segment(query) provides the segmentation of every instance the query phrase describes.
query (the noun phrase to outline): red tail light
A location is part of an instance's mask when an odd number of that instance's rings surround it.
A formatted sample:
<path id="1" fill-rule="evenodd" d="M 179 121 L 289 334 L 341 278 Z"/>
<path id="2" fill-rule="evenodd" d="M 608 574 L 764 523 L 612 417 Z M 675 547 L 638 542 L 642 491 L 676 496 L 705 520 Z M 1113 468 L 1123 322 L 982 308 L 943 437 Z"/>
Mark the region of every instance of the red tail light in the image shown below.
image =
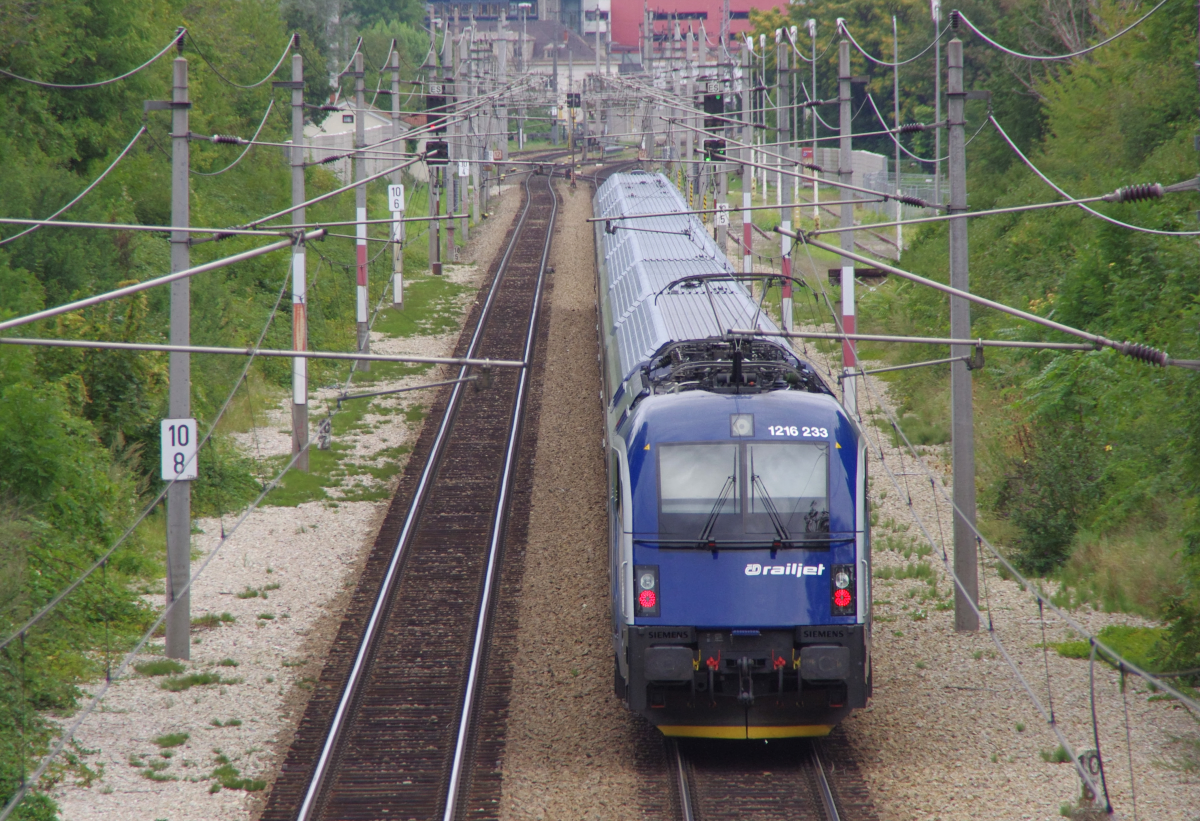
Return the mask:
<path id="1" fill-rule="evenodd" d="M 635 565 L 634 572 L 635 605 L 634 616 L 658 617 L 660 613 L 659 566 L 655 565 Z"/>
<path id="2" fill-rule="evenodd" d="M 855 566 L 850 564 L 831 565 L 830 581 L 831 587 L 831 616 L 851 616 L 856 615 L 856 597 Z"/>

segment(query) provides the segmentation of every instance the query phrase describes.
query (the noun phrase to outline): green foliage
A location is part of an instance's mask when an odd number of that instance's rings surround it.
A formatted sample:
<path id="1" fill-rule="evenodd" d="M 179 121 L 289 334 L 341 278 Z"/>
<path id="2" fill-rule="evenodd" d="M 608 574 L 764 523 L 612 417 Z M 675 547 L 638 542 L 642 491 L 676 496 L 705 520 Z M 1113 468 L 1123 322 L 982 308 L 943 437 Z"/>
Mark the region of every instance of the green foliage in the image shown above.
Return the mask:
<path id="1" fill-rule="evenodd" d="M 213 613 L 209 613 L 191 619 L 191 627 L 195 629 L 208 630 L 217 628 L 225 624 L 230 624 L 236 622 L 236 617 L 226 611 L 220 614 Z"/>
<path id="2" fill-rule="evenodd" d="M 1180 368 L 1157 369 L 1110 351 L 1086 353 L 989 349 L 985 369 L 973 372 L 980 520 L 1024 571 L 1051 576 L 1062 584 L 1055 600 L 1168 618 L 1171 626 L 1153 653 L 1174 670 L 1200 667 L 1200 430 L 1200 376 Z M 1195 14 L 1169 4 L 1130 34 L 1075 62 L 1000 66 L 996 54 L 971 37 L 964 37 L 967 88 L 988 88 L 996 117 L 1037 166 L 1074 196 L 1096 195 L 1139 181 L 1173 182 L 1195 177 Z M 1077 209 L 1058 209 L 977 219 L 970 227 L 970 287 L 976 293 L 1109 338 L 1134 340 L 1162 348 L 1178 359 L 1200 357 L 1200 249 L 1191 239 L 1137 233 L 1102 222 Z M 1114 32 L 1143 12 L 1125 5 L 1104 2 L 1082 10 L 1055 2 L 1055 11 L 1073 22 L 1067 27 L 1028 26 L 1045 11 L 1032 0 L 996 6 L 962 5 L 968 16 L 996 39 L 1027 52 L 1062 53 Z M 1058 197 L 986 128 L 968 149 L 968 186 L 972 209 L 1022 205 Z M 861 298 L 859 327 L 866 331 L 944 336 L 949 330 L 945 296 L 905 283 L 891 282 Z M 861 44 L 881 58 L 891 54 L 891 13 L 900 19 L 901 58 L 916 53 L 908 38 L 927 23 L 896 8 L 851 0 L 819 7 L 819 28 L 830 31 L 828 17 L 843 16 Z M 907 431 L 947 425 L 949 400 L 944 369 L 929 368 L 889 376 Z M 1195 196 L 1188 194 L 1140 203 L 1099 206 L 1097 210 L 1129 223 L 1170 231 L 1194 229 Z M 944 283 L 948 279 L 946 228 L 920 228 L 904 256 L 904 267 Z M 1056 335 L 995 312 L 972 309 L 972 337 L 1068 341 Z M 864 354 L 898 364 L 948 355 L 938 348 L 864 346 Z M 888 71 L 854 57 L 853 74 L 869 74 L 872 90 L 891 80 Z M 828 88 L 833 51 L 819 62 L 819 88 Z M 967 103 L 967 128 L 973 132 L 986 112 Z M 924 57 L 900 74 L 917 83 Z M 814 10 L 791 6 L 793 22 Z"/>
<path id="3" fill-rule="evenodd" d="M 1068 751 L 1060 744 L 1057 748 L 1051 751 L 1044 750 L 1040 751 L 1040 755 L 1043 761 L 1056 764 L 1067 763 L 1071 762 L 1071 757 Z"/>
<path id="4" fill-rule="evenodd" d="M 172 659 L 156 659 L 151 661 L 135 664 L 134 669 L 142 675 L 149 676 L 176 675 L 185 671 L 185 666 L 181 663 Z"/>
<path id="5" fill-rule="evenodd" d="M 166 734 L 153 739 L 153 743 L 163 749 L 181 746 L 187 742 L 190 737 L 188 733 L 184 732 L 176 733 Z"/>
<path id="6" fill-rule="evenodd" d="M 160 688 L 171 692 L 181 692 L 189 689 L 194 686 L 204 686 L 216 684 L 235 684 L 240 683 L 242 679 L 224 679 L 216 672 L 198 672 L 166 679 L 159 684 Z"/>
<path id="7" fill-rule="evenodd" d="M 1136 627 L 1125 625 L 1111 625 L 1102 629 L 1097 635 L 1098 640 L 1132 663 L 1149 672 L 1162 672 L 1160 643 L 1164 634 L 1164 630 L 1157 628 Z M 1088 641 L 1079 640 L 1060 643 L 1053 646 L 1061 657 L 1077 659 L 1089 659 L 1091 655 L 1091 647 Z M 1112 664 L 1103 651 L 1097 650 L 1096 658 Z"/>

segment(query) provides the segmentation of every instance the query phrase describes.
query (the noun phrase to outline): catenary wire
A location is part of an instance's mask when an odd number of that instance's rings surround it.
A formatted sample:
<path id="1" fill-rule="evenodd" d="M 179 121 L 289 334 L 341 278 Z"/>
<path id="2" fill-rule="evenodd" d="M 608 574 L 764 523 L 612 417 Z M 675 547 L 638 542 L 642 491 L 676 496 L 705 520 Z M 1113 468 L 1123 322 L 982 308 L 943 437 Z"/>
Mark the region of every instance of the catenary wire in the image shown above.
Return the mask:
<path id="1" fill-rule="evenodd" d="M 246 146 L 239 156 L 228 165 L 218 171 L 212 172 L 208 172 L 190 171 L 191 174 L 198 176 L 212 177 L 222 174 L 238 165 L 241 161 L 253 147 L 253 142 L 257 139 L 263 128 L 273 108 L 275 101 L 273 97 L 269 102 L 266 110 L 254 135 L 251 139 L 250 144 Z"/>
<path id="2" fill-rule="evenodd" d="M 84 572 L 20 627 L 0 643 L 1 651 L 16 638 L 23 635 L 93 574 L 97 568 L 105 564 L 164 497 L 177 480 L 171 479 L 108 550 L 103 554 Z M 254 361 L 252 354 L 205 434 L 197 445 L 196 453 L 188 459 L 198 459 L 198 454 L 211 437 Z M 291 265 L 290 259 L 279 294 L 254 347 L 255 352 L 260 348 L 277 312 L 290 277 Z"/>
<path id="3" fill-rule="evenodd" d="M 1063 197 L 1073 200 L 1075 199 L 1040 170 L 1019 148 L 998 122 L 993 114 L 989 114 L 988 120 L 1011 149 L 1034 174 Z M 1075 203 L 1083 210 L 1108 223 L 1134 231 L 1161 236 L 1200 236 L 1200 231 L 1170 231 L 1133 225 L 1103 214 L 1082 203 Z"/>
<path id="4" fill-rule="evenodd" d="M 1005 47 L 989 37 L 981 31 L 960 11 L 951 12 L 975 34 L 991 46 L 1011 56 L 1023 59 L 1037 61 L 1055 61 L 1066 60 L 1085 55 L 1123 36 L 1134 29 L 1168 3 L 1171 0 L 1162 0 L 1156 6 L 1136 21 L 1115 34 L 1098 43 L 1083 49 L 1068 54 L 1058 55 L 1034 55 L 1022 53 Z"/>
<path id="5" fill-rule="evenodd" d="M 948 160 L 949 154 L 939 159 L 930 159 L 917 156 L 899 142 L 898 136 L 893 128 L 887 132 L 904 153 L 908 154 L 914 160 L 927 163 L 940 162 L 944 162 Z M 873 95 L 867 95 L 876 113 L 877 117 L 886 129 L 887 125 L 873 98 Z M 971 137 L 967 139 L 964 145 L 964 149 L 970 145 L 988 123 L 986 119 Z"/>
<path id="6" fill-rule="evenodd" d="M 63 732 L 54 746 L 42 759 L 36 769 L 21 784 L 0 812 L 0 821 L 6 821 L 57 757 L 71 741 L 81 725 L 97 708 L 114 682 L 122 677 L 132 662 L 151 638 L 180 599 L 176 598 L 167 606 L 124 659 L 110 679 L 105 681 L 75 721 Z M 279 473 L 264 488 L 243 514 L 209 554 L 201 565 L 180 590 L 180 595 L 187 592 L 204 571 L 212 560 L 269 493 L 273 490 L 297 461 L 311 446 L 311 439 L 309 444 L 295 453 Z"/>
<path id="7" fill-rule="evenodd" d="M 170 42 L 151 58 L 137 67 L 116 77 L 89 83 L 67 84 L 47 82 L 25 77 L 0 68 L 0 74 L 12 79 L 32 84 L 40 87 L 53 89 L 72 90 L 95 88 L 118 82 L 136 74 L 151 65 L 173 47 L 177 45 L 182 37 L 186 34 L 186 29 L 179 28 Z"/>
<path id="8" fill-rule="evenodd" d="M 291 51 L 295 41 L 295 37 L 289 36 L 287 44 L 281 56 L 269 73 L 260 80 L 247 85 L 240 84 L 224 76 L 201 50 L 194 34 L 189 31 L 188 41 L 193 49 L 220 80 L 228 85 L 241 89 L 250 90 L 258 87 L 269 81 L 276 73 Z"/>
<path id="9" fill-rule="evenodd" d="M 1200 715 L 1200 704 L 1154 676 L 1133 664 L 1103 643 L 1049 599 L 1044 599 L 1031 582 L 1022 575 L 978 529 L 957 506 L 941 482 L 937 480 L 935 487 L 940 495 L 951 505 L 954 513 L 965 522 L 981 545 L 985 545 L 989 551 L 1024 589 L 1032 593 L 1077 632 L 1100 649 L 1116 664 L 1123 664 L 1133 673 L 1155 686 L 1168 692 L 1195 712 Z M 864 379 L 863 384 L 888 417 L 890 423 L 904 441 L 912 456 L 931 480 L 936 480 L 934 472 L 904 434 L 891 410 L 876 397 L 871 390 L 869 380 Z M 823 284 L 818 276 L 817 281 L 824 295 L 838 333 L 846 333 Z M 809 257 L 812 270 L 816 270 L 807 239 L 799 235 Z M 979 609 L 971 602 L 977 613 Z"/>
<path id="10" fill-rule="evenodd" d="M 53 214 L 46 218 L 44 222 L 48 222 L 54 220 L 60 215 L 68 210 L 77 203 L 92 190 L 115 168 L 134 146 L 142 134 L 149 133 L 144 124 L 135 134 L 133 138 L 108 167 L 82 191 L 75 197 Z M 30 227 L 12 236 L 0 240 L 0 247 L 39 229 L 44 226 L 40 224 Z"/>
<path id="11" fill-rule="evenodd" d="M 857 41 L 849 30 L 844 21 L 839 22 L 841 31 L 846 35 L 852 45 L 868 60 L 881 66 L 896 68 L 913 62 L 926 54 L 941 38 L 945 32 L 945 28 L 940 29 L 934 39 L 923 49 L 911 58 L 897 62 L 881 60 L 868 53 Z"/>
<path id="12" fill-rule="evenodd" d="M 1037 710 L 1046 718 L 1049 726 L 1065 749 L 1069 751 L 1076 770 L 1084 782 L 1097 794 L 1094 782 L 1075 756 L 1073 748 L 1058 726 L 1051 718 L 1001 641 L 994 629 L 989 629 L 989 636 L 1015 675 Z M 904 440 L 915 457 L 922 465 L 933 486 L 934 476 L 902 431 L 892 413 L 871 390 L 869 380 L 862 379 L 864 386 L 877 406 L 885 412 L 893 428 Z M 903 491 L 883 456 L 883 448 L 870 435 L 859 410 L 860 428 L 868 442 L 880 456 L 879 460 L 899 494 Z M 977 606 L 967 593 L 966 589 L 952 567 L 943 545 L 942 559 L 948 573 L 978 618 L 982 618 Z M 937 546 L 909 497 L 909 508 L 918 526 L 933 549 L 937 550 Z M 816 277 L 838 332 L 844 333 L 844 329 L 822 282 Z M 812 266 L 816 270 L 807 242 L 801 237 Z M 935 494 L 935 511 L 938 508 Z"/>

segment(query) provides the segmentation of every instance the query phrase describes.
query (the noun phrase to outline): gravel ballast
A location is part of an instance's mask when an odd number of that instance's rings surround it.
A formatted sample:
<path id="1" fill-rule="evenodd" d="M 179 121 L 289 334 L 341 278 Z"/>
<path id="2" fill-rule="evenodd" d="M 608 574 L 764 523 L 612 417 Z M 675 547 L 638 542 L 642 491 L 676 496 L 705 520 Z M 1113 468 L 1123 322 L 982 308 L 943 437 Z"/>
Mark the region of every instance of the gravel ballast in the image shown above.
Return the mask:
<path id="1" fill-rule="evenodd" d="M 927 578 L 879 579 L 875 583 L 874 700 L 852 716 L 825 742 L 853 752 L 882 819 L 1053 819 L 1079 795 L 1079 781 L 1070 765 L 1045 761 L 1059 744 L 987 634 L 986 617 L 1043 704 L 1052 692 L 1057 724 L 1076 749 L 1093 748 L 1087 662 L 1043 654 L 1042 643 L 1076 638 L 1058 618 L 1047 613 L 1044 639 L 1037 604 L 1014 582 L 1000 579 L 990 558 L 981 563 L 980 593 L 986 628 L 974 634 L 955 634 L 948 577 L 940 559 L 940 540 L 950 537 L 952 516 L 910 454 L 891 447 L 878 411 L 886 385 L 871 377 L 858 393 L 870 436 L 902 486 L 897 492 L 872 447 L 875 568 L 895 571 L 928 562 L 937 593 Z M 220 676 L 225 683 L 198 684 L 172 693 L 160 686 L 166 677 L 135 676 L 117 683 L 77 736 L 85 765 L 103 772 L 89 787 L 66 782 L 54 791 L 65 819 L 147 819 L 239 821 L 256 817 L 263 792 L 214 787 L 218 768 L 236 786 L 238 777 L 270 783 L 293 730 L 382 515 L 387 503 L 330 501 L 256 510 L 198 580 L 192 592 L 193 616 L 228 613 L 233 620 L 197 632 L 186 672 Z M 606 510 L 594 282 L 589 186 L 560 187 L 563 204 L 551 258 L 555 271 L 519 630 L 515 647 L 500 817 L 506 819 L 669 818 L 665 797 L 648 794 L 643 776 L 648 760 L 662 753 L 656 733 L 612 695 L 612 647 L 609 632 Z M 1096 708 L 1110 794 L 1121 817 L 1132 818 L 1128 755 L 1132 755 L 1139 818 L 1200 820 L 1196 721 L 1185 709 L 1155 696 L 1131 677 L 1123 700 L 1117 671 L 1095 665 Z M 509 193 L 473 235 L 461 268 L 447 265 L 448 275 L 473 283 L 503 243 L 519 196 Z M 416 436 L 402 414 L 382 415 L 349 437 L 357 461 Z M 249 453 L 280 454 L 291 448 L 285 407 L 243 443 Z M 372 340 L 375 349 L 448 353 L 454 334 Z M 1092 633 L 1109 624 L 1146 624 L 1143 619 L 1082 608 L 1072 615 Z M 205 519 L 194 541 L 200 563 L 220 539 L 222 521 Z M 942 446 L 919 448 L 940 479 L 950 486 L 948 451 Z M 912 513 L 919 514 L 938 547 L 930 556 L 915 553 L 925 542 Z M 161 747 L 154 741 L 174 732 L 188 735 L 179 746 Z M 830 360 L 810 347 L 804 353 L 828 375 Z M 1124 741 L 1127 704 L 1133 745 Z M 398 409 L 423 400 L 409 393 Z"/>
<path id="2" fill-rule="evenodd" d="M 191 589 L 191 616 L 216 616 L 216 626 L 194 629 L 190 660 L 180 676 L 131 676 L 114 683 L 102 704 L 75 734 L 83 764 L 100 774 L 86 786 L 70 776 L 53 791 L 63 818 L 72 821 L 123 819 L 186 821 L 240 821 L 256 817 L 302 711 L 388 503 L 342 501 L 337 487 L 327 489 L 329 499 L 286 507 L 263 506 L 254 511 L 219 551 Z M 355 427 L 341 432 L 335 415 L 334 439 L 348 445 L 346 460 L 358 466 L 379 467 L 382 451 L 413 443 L 420 424 L 407 421 L 403 411 L 424 408 L 433 396 L 428 391 L 375 400 L 380 413 L 367 413 Z M 488 264 L 502 244 L 520 197 L 511 187 L 494 207 L 495 215 L 472 232 L 472 242 L 460 252 L 461 263 L 445 267 L 447 278 L 476 289 Z M 263 425 L 236 438 L 247 455 L 264 459 L 290 453 L 290 407 L 269 408 Z M 436 335 L 392 338 L 372 333 L 373 352 L 452 356 L 458 333 Z M 231 514 L 219 519 L 197 519 L 193 543 L 195 573 L 239 516 Z M 442 372 L 437 367 L 420 374 L 374 383 L 372 391 L 433 381 Z M 337 391 L 314 390 L 312 419 L 319 419 Z M 163 644 L 157 639 L 137 662 L 162 660 Z M 461 320 L 475 295 L 470 291 L 452 307 Z M 353 477 L 356 484 L 378 482 L 368 474 Z"/>

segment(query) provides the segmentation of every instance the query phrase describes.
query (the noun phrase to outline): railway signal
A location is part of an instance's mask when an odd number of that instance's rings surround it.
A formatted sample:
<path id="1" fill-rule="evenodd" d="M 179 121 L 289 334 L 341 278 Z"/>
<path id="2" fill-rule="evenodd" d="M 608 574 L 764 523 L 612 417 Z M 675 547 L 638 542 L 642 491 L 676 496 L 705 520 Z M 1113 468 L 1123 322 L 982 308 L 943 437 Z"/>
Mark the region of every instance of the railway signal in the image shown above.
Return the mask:
<path id="1" fill-rule="evenodd" d="M 426 163 L 430 166 L 446 166 L 449 162 L 449 151 L 448 142 L 441 140 L 431 140 L 426 143 Z"/>

